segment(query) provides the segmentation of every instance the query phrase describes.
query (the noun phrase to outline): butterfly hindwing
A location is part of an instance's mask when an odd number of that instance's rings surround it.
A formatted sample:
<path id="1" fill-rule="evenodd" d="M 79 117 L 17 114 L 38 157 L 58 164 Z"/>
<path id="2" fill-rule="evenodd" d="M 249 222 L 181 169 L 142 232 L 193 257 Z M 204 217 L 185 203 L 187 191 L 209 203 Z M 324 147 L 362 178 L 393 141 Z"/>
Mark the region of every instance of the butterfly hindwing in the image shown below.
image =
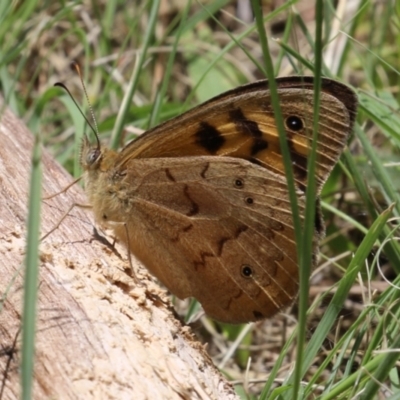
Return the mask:
<path id="1" fill-rule="evenodd" d="M 126 188 L 119 212 L 128 223 L 129 239 L 128 246 L 144 265 L 172 291 L 182 298 L 192 296 L 198 299 L 209 315 L 221 321 L 242 322 L 268 317 L 293 301 L 298 289 L 297 259 L 291 215 L 286 183 L 283 178 L 247 161 L 233 158 L 202 156 L 202 157 L 147 159 L 131 159 L 126 165 L 126 174 L 118 184 Z M 126 243 L 126 233 L 123 226 L 115 230 L 119 238 Z M 303 199 L 299 201 L 303 208 Z M 146 251 L 150 246 L 151 252 Z"/>

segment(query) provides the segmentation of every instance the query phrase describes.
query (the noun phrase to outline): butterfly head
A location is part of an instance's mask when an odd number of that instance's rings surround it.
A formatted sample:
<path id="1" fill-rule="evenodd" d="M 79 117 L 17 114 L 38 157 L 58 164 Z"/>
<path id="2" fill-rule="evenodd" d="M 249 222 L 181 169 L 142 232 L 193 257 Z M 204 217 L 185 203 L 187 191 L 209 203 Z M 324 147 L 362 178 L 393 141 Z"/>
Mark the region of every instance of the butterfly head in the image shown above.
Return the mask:
<path id="1" fill-rule="evenodd" d="M 90 144 L 90 142 L 85 134 L 82 144 L 80 158 L 80 163 L 82 167 L 85 171 L 91 170 L 99 168 L 101 162 L 102 156 L 102 152 L 101 148 L 99 144 L 94 145 Z"/>
<path id="2" fill-rule="evenodd" d="M 80 158 L 80 164 L 84 171 L 91 175 L 91 179 L 95 179 L 95 177 L 98 173 L 105 172 L 109 171 L 114 169 L 116 165 L 116 160 L 118 153 L 110 149 L 101 146 L 99 141 L 93 144 L 88 139 L 85 134 L 82 144 Z"/>

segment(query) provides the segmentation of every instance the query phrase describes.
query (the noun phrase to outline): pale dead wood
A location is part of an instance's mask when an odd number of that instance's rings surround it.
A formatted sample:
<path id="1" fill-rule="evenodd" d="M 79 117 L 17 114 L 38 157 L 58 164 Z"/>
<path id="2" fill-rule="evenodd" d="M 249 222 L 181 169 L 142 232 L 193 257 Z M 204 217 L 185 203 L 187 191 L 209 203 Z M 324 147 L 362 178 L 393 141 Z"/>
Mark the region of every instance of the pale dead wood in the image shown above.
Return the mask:
<path id="1" fill-rule="evenodd" d="M 58 229 L 41 244 L 40 285 L 37 320 L 34 398 L 87 399 L 237 399 L 231 387 L 216 369 L 202 346 L 196 340 L 188 327 L 182 326 L 165 304 L 168 300 L 163 291 L 141 269 L 140 275 L 143 286 L 136 286 L 125 271 L 129 269 L 126 252 L 119 248 L 120 258 L 106 246 L 93 239 L 93 225 L 90 211 L 74 208 Z M 3 387 L 0 391 L 3 399 L 17 399 L 20 395 L 20 378 L 19 371 L 21 338 L 18 334 L 21 327 L 24 241 L 31 154 L 33 137 L 22 122 L 7 111 L 0 118 L 0 296 L 3 296 L 14 275 L 16 279 L 11 285 L 0 313 L 0 368 Z M 42 233 L 48 232 L 73 202 L 86 203 L 81 187 L 75 184 L 69 191 L 43 203 L 42 210 Z M 44 152 L 43 157 L 43 197 L 52 194 L 69 184 L 73 179 Z"/>

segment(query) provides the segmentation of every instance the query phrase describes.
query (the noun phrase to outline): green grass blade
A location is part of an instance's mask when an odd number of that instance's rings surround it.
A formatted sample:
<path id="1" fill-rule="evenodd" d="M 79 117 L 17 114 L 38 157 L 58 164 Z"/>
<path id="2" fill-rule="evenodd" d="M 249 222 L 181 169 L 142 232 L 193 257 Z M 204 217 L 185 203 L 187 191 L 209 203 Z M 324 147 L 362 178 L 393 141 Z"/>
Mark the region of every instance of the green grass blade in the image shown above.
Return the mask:
<path id="1" fill-rule="evenodd" d="M 382 187 L 384 193 L 387 201 L 395 203 L 395 208 L 396 214 L 400 216 L 400 196 L 394 188 L 393 181 L 389 176 L 381 161 L 377 155 L 375 150 L 362 129 L 356 129 L 355 132 L 359 141 L 361 142 L 364 151 L 367 158 L 371 164 L 378 182 L 379 182 Z M 362 104 L 361 109 L 363 110 Z"/>
<path id="2" fill-rule="evenodd" d="M 360 195 L 371 218 L 377 218 L 378 212 L 375 208 L 375 204 L 372 199 L 372 196 L 363 177 L 361 175 L 352 157 L 346 149 L 344 155 L 345 160 L 352 178 Z M 400 258 L 400 244 L 396 241 L 390 241 L 385 248 L 385 252 L 395 270 L 400 274 L 400 265 L 398 261 Z M 365 140 L 364 135 L 361 131 L 360 127 L 356 125 L 355 128 L 356 135 L 361 137 L 361 142 L 365 144 L 368 150 L 370 147 L 368 140 Z M 390 227 L 385 227 L 382 233 L 381 240 L 382 242 L 390 233 Z M 378 170 L 382 170 L 382 167 L 376 157 L 371 154 L 374 158 Z M 374 150 L 370 149 L 370 154 Z M 385 174 L 385 170 L 381 173 Z"/>
<path id="3" fill-rule="evenodd" d="M 312 248 L 315 229 L 315 217 L 317 191 L 315 175 L 315 168 L 316 164 L 319 123 L 322 59 L 322 48 L 323 4 L 322 0 L 317 0 L 315 10 L 316 17 L 315 48 L 314 92 L 314 104 L 312 144 L 307 164 L 307 179 L 305 215 L 303 229 L 303 236 L 301 242 L 297 242 L 297 247 L 300 244 L 302 251 L 298 251 L 299 259 L 299 275 L 300 279 L 299 298 L 299 317 L 298 344 L 296 362 L 294 373 L 292 398 L 297 399 L 300 391 L 300 383 L 303 377 L 304 371 L 303 366 L 304 352 L 304 343 L 306 343 L 306 317 L 308 308 L 309 288 L 309 282 L 313 260 Z"/>
<path id="4" fill-rule="evenodd" d="M 305 374 L 311 365 L 323 342 L 326 338 L 336 320 L 350 289 L 370 252 L 372 248 L 382 231 L 392 213 L 393 206 L 381 214 L 373 224 L 357 250 L 349 266 L 340 282 L 338 287 L 328 307 L 313 336 L 309 342 L 305 351 L 305 357 L 302 366 L 302 375 Z"/>
<path id="5" fill-rule="evenodd" d="M 151 2 L 151 7 L 148 26 L 143 41 L 142 51 L 140 52 L 136 66 L 130 79 L 128 89 L 125 95 L 111 136 L 110 143 L 111 148 L 115 149 L 119 147 L 120 140 L 130 105 L 131 100 L 137 87 L 139 78 L 142 71 L 142 68 L 147 56 L 147 51 L 150 45 L 155 28 L 158 21 L 158 11 L 160 3 L 160 0 L 155 0 Z"/>
<path id="6" fill-rule="evenodd" d="M 289 196 L 292 209 L 293 219 L 295 229 L 296 243 L 300 243 L 301 237 L 301 230 L 300 217 L 298 207 L 293 173 L 290 155 L 288 145 L 286 138 L 286 132 L 284 126 L 274 73 L 274 69 L 271 57 L 267 38 L 264 26 L 261 8 L 257 0 L 252 0 L 252 6 L 256 17 L 256 21 L 263 53 L 265 66 L 265 73 L 268 79 L 275 119 L 279 135 L 280 146 L 285 166 L 285 171 L 288 184 Z"/>
<path id="7" fill-rule="evenodd" d="M 41 201 L 41 147 L 38 134 L 36 135 L 33 152 L 30 186 L 28 220 L 26 257 L 25 261 L 24 292 L 23 317 L 22 320 L 22 360 L 21 364 L 22 400 L 30 400 L 32 395 L 33 374 L 34 364 L 34 348 L 36 317 L 37 289 L 38 288 L 39 248 L 40 215 Z"/>
<path id="8" fill-rule="evenodd" d="M 179 42 L 184 29 L 191 4 L 191 1 L 188 1 L 180 19 L 180 23 L 175 36 L 171 52 L 168 59 L 166 68 L 164 76 L 162 78 L 161 86 L 156 95 L 149 121 L 149 126 L 151 127 L 159 123 L 159 119 L 161 104 L 167 92 L 168 87 L 172 73 L 173 67 L 175 61 Z"/>

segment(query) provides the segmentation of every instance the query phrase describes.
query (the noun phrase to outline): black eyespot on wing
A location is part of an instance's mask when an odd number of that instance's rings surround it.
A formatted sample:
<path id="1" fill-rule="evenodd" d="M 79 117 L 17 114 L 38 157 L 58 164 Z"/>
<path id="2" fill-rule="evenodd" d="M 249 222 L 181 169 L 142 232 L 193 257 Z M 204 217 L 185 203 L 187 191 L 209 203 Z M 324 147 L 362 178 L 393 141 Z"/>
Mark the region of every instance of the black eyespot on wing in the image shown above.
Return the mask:
<path id="1" fill-rule="evenodd" d="M 248 196 L 245 200 L 247 204 L 253 204 L 254 202 L 253 198 L 249 197 Z"/>
<path id="2" fill-rule="evenodd" d="M 244 184 L 243 180 L 239 178 L 237 178 L 236 180 L 235 178 L 234 185 L 237 188 L 243 188 Z"/>
<path id="3" fill-rule="evenodd" d="M 245 264 L 241 266 L 241 274 L 244 278 L 248 278 L 252 277 L 253 273 L 253 271 L 252 267 L 246 264 Z"/>
<path id="4" fill-rule="evenodd" d="M 296 116 L 290 116 L 285 119 L 286 128 L 292 131 L 296 131 L 296 132 L 301 130 L 304 128 L 304 124 L 302 119 L 300 117 Z"/>

